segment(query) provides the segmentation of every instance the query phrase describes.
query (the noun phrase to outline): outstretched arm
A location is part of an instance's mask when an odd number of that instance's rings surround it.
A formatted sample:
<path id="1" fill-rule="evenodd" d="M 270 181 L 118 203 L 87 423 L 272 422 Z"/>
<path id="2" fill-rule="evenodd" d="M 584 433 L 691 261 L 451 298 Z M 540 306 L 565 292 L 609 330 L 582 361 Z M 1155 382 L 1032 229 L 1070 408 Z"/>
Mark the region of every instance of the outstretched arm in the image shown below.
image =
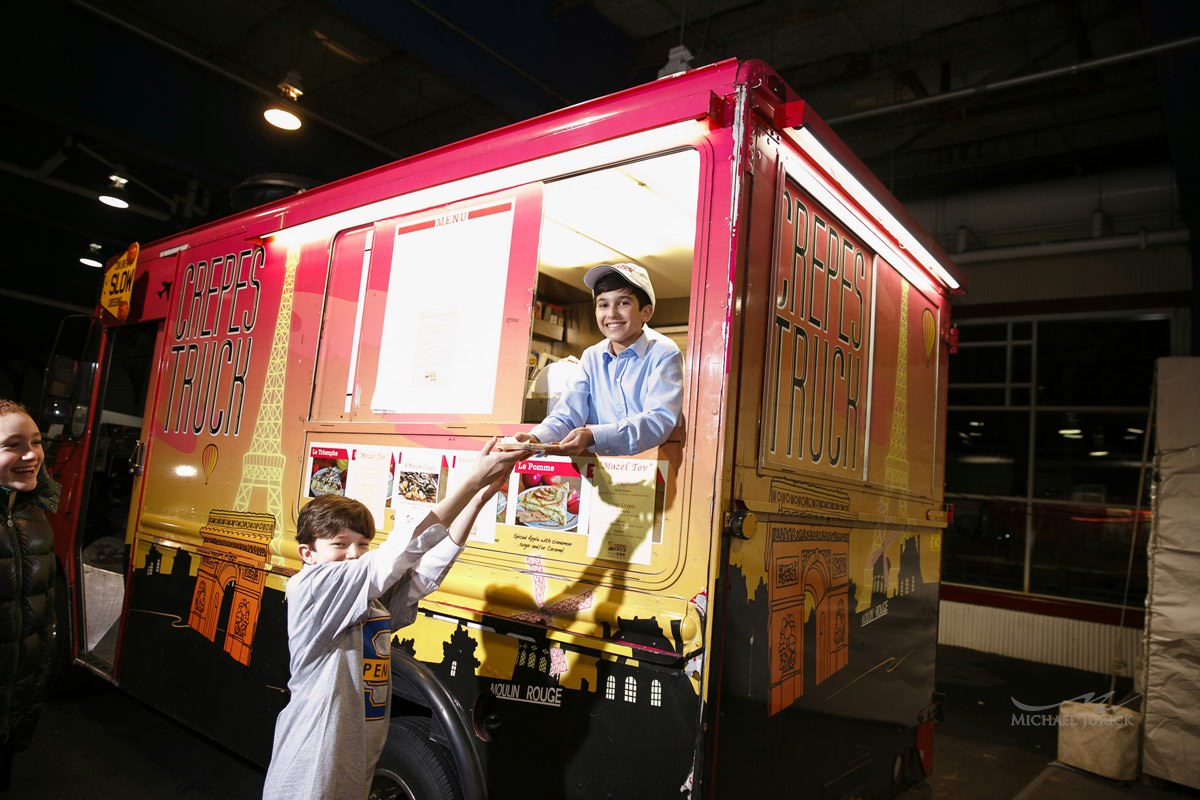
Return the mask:
<path id="1" fill-rule="evenodd" d="M 484 445 L 476 462 L 464 476 L 417 526 L 403 553 L 389 564 L 390 578 L 381 584 L 388 589 L 385 598 L 395 630 L 410 624 L 415 617 L 418 601 L 438 587 L 465 544 L 471 527 L 480 509 L 506 482 L 513 466 L 524 454 L 519 451 L 509 452 L 493 450 L 498 439 L 493 438 Z M 375 553 L 368 553 L 361 561 Z"/>
<path id="2" fill-rule="evenodd" d="M 413 533 L 414 538 L 433 524 L 440 524 L 446 527 L 455 543 L 461 546 L 465 543 L 467 532 L 483 504 L 503 486 L 515 463 L 526 455 L 520 451 L 498 451 L 493 449 L 498 439 L 492 438 L 481 449 L 479 458 L 462 481 L 458 481 L 447 494 L 416 527 Z"/>
<path id="3" fill-rule="evenodd" d="M 470 499 L 464 509 L 448 528 L 449 538 L 460 547 L 465 545 L 472 526 L 479 513 L 490 499 L 508 483 L 508 472 L 494 481 L 480 489 Z"/>
<path id="4" fill-rule="evenodd" d="M 560 441 L 574 429 L 584 425 L 588 421 L 591 411 L 591 404 L 593 359 L 586 352 L 574 379 L 555 403 L 544 420 L 527 433 L 518 433 L 514 438 L 518 441 L 530 441 L 547 443 Z"/>

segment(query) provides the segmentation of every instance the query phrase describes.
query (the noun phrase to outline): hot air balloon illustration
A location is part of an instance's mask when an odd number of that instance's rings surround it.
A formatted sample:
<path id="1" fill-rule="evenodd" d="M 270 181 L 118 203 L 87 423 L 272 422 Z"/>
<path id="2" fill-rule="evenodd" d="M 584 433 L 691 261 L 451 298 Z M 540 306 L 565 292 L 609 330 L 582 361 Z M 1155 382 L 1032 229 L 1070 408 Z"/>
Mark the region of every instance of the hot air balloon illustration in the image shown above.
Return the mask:
<path id="1" fill-rule="evenodd" d="M 217 464 L 219 452 L 218 447 L 214 444 L 210 443 L 203 448 L 202 455 L 202 465 L 204 473 L 206 485 Z"/>
<path id="2" fill-rule="evenodd" d="M 927 308 L 923 310 L 922 319 L 922 330 L 925 356 L 927 365 L 929 365 L 936 340 L 936 320 L 931 310 Z"/>

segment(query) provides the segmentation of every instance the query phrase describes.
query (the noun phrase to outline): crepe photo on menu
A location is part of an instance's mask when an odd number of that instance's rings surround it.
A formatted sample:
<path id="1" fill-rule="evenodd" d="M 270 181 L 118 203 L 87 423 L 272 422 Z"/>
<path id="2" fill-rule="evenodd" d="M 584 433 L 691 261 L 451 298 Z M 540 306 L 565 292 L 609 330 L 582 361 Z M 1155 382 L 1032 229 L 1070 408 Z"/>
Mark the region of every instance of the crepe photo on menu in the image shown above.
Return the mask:
<path id="1" fill-rule="evenodd" d="M 440 497 L 445 460 L 441 451 L 406 447 L 396 452 L 392 492 L 387 504 L 393 508 L 398 522 L 407 518 L 420 519 Z"/>
<path id="2" fill-rule="evenodd" d="M 348 449 L 332 446 L 314 445 L 310 447 L 307 490 L 305 494 L 309 497 L 317 497 L 328 494 L 344 495 L 345 491 L 346 476 L 349 466 Z"/>
<path id="3" fill-rule="evenodd" d="M 531 528 L 559 531 L 577 531 L 580 515 L 581 489 L 582 479 L 570 459 L 558 457 L 528 458 L 514 467 L 516 490 L 515 500 L 509 504 L 509 524 Z"/>
<path id="4" fill-rule="evenodd" d="M 524 493 L 516 512 L 518 520 L 521 524 L 538 523 L 548 523 L 555 526 L 562 526 L 567 520 L 568 487 L 562 484 L 539 485 Z"/>

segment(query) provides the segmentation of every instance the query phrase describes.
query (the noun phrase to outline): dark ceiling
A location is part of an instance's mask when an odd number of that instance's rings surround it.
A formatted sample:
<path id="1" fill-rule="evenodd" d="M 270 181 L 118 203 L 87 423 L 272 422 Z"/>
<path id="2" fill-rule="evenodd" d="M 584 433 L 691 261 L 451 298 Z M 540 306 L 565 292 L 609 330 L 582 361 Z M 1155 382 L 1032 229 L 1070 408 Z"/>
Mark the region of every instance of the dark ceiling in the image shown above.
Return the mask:
<path id="1" fill-rule="evenodd" d="M 904 203 L 974 188 L 1169 164 L 1195 222 L 1199 4 L 1180 0 L 795 0 L 526 0 L 507 4 L 480 0 L 43 0 L 8 4 L 0 119 L 5 144 L 0 166 L 5 246 L 0 254 L 4 300 L 91 306 L 98 289 L 100 272 L 77 263 L 92 241 L 102 245 L 103 256 L 222 215 L 259 196 L 246 188 L 252 176 L 287 174 L 293 182 L 316 184 L 654 78 L 673 45 L 686 44 L 698 66 L 731 56 L 763 59 L 778 70 Z M 267 128 L 260 115 L 286 71 L 301 73 L 307 124 L 297 133 Z M 102 207 L 94 198 L 114 168 L 130 177 L 131 210 Z"/>

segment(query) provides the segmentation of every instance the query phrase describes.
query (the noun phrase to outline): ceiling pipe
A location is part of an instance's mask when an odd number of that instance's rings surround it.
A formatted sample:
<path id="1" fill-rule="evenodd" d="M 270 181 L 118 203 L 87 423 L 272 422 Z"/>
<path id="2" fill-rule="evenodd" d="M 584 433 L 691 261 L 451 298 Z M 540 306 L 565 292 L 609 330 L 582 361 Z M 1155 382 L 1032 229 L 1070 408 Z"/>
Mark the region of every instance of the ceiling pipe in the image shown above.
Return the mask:
<path id="1" fill-rule="evenodd" d="M 43 297 L 5 288 L 0 288 L 0 297 L 9 297 L 27 303 L 33 303 L 82 314 L 90 314 L 96 309 L 67 303 L 53 298 Z M 101 274 L 97 271 L 96 275 Z"/>
<path id="2" fill-rule="evenodd" d="M 75 141 L 72 146 L 104 165 L 127 181 L 134 183 L 166 204 L 174 213 L 176 201 L 159 192 L 139 178 L 131 174 L 126 169 L 104 157 L 81 142 Z"/>
<path id="3" fill-rule="evenodd" d="M 1083 72 L 1200 44 L 1200 36 L 1194 36 L 1121 54 L 1091 60 L 1064 67 L 1047 70 L 1040 72 L 907 101 L 878 108 L 827 119 L 826 123 L 832 125 L 877 117 L 907 110 L 970 97 L 992 91 L 1002 90 L 1048 79 L 1078 74 Z"/>
<path id="4" fill-rule="evenodd" d="M 88 188 L 57 179 L 17 165 L 0 161 L 0 170 L 70 193 L 85 197 L 93 201 L 97 199 L 98 190 L 94 188 Z M 170 221 L 170 215 L 161 211 L 136 204 L 130 204 L 127 210 L 163 222 Z"/>
<path id="5" fill-rule="evenodd" d="M 278 99 L 277 90 L 269 90 L 224 69 L 125 21 L 82 0 L 72 0 L 73 4 L 131 33 L 155 44 L 209 71 L 261 95 L 273 102 Z M 395 160 L 402 158 L 400 154 L 356 132 L 346 128 L 306 108 L 303 112 L 305 118 L 315 121 L 343 135 L 353 139 Z"/>
<path id="6" fill-rule="evenodd" d="M 565 105 L 569 105 L 571 101 L 553 88 L 516 64 L 456 24 L 448 18 L 418 0 L 408 0 L 416 7 L 509 69 L 532 84 L 555 100 Z"/>
<path id="7" fill-rule="evenodd" d="M 1188 243 L 1190 238 L 1187 228 L 1152 232 L 1142 231 L 1132 234 L 1015 246 L 990 248 L 953 254 L 951 257 L 958 265 L 981 262 L 1014 260 L 1112 250 L 1129 249 L 1145 250 L 1151 247 Z"/>
<path id="8" fill-rule="evenodd" d="M 1131 232 L 1139 228 L 1168 229 L 1181 219 L 1177 184 L 1169 167 L 1163 166 L 1059 179 L 1043 182 L 972 190 L 906 203 L 906 209 L 944 246 L 953 240 L 959 252 L 989 242 L 1013 242 L 1014 238 L 1037 241 L 1104 236 L 1112 231 Z M 963 228 L 970 232 L 971 240 L 963 243 Z"/>

